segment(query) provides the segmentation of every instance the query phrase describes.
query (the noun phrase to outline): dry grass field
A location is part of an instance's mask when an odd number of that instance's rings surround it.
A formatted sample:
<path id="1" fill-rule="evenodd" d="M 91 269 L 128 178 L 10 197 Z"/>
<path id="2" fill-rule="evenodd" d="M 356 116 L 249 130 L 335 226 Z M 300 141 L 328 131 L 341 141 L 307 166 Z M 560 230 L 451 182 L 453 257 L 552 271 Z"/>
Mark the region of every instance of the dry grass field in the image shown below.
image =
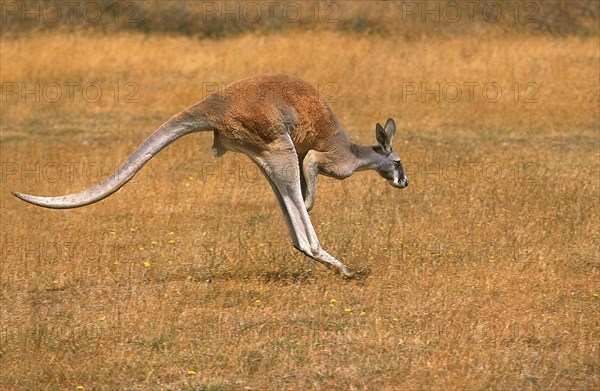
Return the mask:
<path id="1" fill-rule="evenodd" d="M 2 261 L 0 265 L 0 390 L 483 390 L 597 390 L 600 385 L 599 137 L 599 37 L 495 36 L 475 35 L 414 40 L 330 31 L 240 35 L 214 40 L 182 36 L 122 32 L 111 36 L 53 31 L 4 39 L 1 47 Z M 374 124 L 393 116 L 399 128 L 394 143 L 408 170 L 410 186 L 402 191 L 392 188 L 373 172 L 361 172 L 341 182 L 320 177 L 316 204 L 311 216 L 324 248 L 353 268 L 371 271 L 367 278 L 346 281 L 292 249 L 285 225 L 269 186 L 246 157 L 230 153 L 217 160 L 210 154 L 211 134 L 188 135 L 160 153 L 122 190 L 100 203 L 74 210 L 48 210 L 28 205 L 9 195 L 11 190 L 40 195 L 59 195 L 88 187 L 110 173 L 152 131 L 172 115 L 230 81 L 263 72 L 289 72 L 315 84 L 330 103 L 349 136 L 361 144 L 374 143 Z"/>

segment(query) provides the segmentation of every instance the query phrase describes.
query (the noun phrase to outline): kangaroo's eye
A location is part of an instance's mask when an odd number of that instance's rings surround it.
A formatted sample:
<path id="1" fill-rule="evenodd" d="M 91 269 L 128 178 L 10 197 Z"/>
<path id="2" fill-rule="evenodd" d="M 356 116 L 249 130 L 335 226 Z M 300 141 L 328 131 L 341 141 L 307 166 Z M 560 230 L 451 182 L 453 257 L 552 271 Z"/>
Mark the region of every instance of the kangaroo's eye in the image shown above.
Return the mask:
<path id="1" fill-rule="evenodd" d="M 395 160 L 394 163 L 396 166 L 401 166 L 401 161 L 399 160 Z"/>

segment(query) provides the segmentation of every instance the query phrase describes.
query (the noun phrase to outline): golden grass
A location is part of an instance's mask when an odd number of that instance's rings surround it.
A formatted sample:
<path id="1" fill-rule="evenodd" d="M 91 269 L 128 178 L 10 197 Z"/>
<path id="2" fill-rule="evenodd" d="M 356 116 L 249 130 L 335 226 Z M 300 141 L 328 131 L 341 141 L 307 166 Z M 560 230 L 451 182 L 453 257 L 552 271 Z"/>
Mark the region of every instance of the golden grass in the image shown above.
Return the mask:
<path id="1" fill-rule="evenodd" d="M 401 0 L 370 2 L 355 0 L 327 1 L 299 0 L 284 2 L 271 2 L 228 0 L 222 1 L 200 1 L 173 0 L 167 1 L 117 0 L 89 1 L 77 3 L 67 0 L 5 1 L 2 6 L 3 22 L 0 34 L 6 36 L 18 36 L 25 33 L 45 31 L 79 32 L 83 29 L 105 33 L 136 31 L 147 34 L 162 33 L 179 34 L 203 38 L 220 38 L 249 33 L 287 33 L 307 30 L 332 31 L 364 35 L 375 34 L 388 37 L 400 36 L 411 40 L 424 38 L 461 36 L 484 33 L 496 37 L 523 33 L 562 36 L 599 36 L 600 5 L 596 1 L 526 0 L 500 1 L 430 0 Z"/>
<path id="2" fill-rule="evenodd" d="M 35 103 L 5 93 L 1 116 L 2 188 L 1 340 L 1 389 L 178 389 L 197 390 L 284 389 L 597 389 L 600 383 L 598 351 L 599 336 L 598 183 L 598 39 L 527 37 L 482 41 L 481 37 L 415 41 L 322 33 L 250 35 L 216 41 L 167 36 L 47 34 L 2 42 L 2 84 L 99 83 L 105 98 L 96 103 L 81 98 Z M 75 210 L 53 211 L 28 206 L 9 195 L 10 189 L 51 196 L 90 186 L 117 166 L 145 136 L 173 114 L 203 97 L 213 85 L 264 72 L 290 72 L 321 86 L 350 137 L 360 143 L 373 143 L 375 122 L 394 116 L 399 128 L 395 144 L 409 171 L 410 187 L 402 191 L 391 188 L 373 173 L 360 173 L 343 182 L 320 178 L 312 219 L 324 248 L 351 266 L 371 270 L 370 278 L 347 282 L 292 250 L 272 192 L 245 157 L 229 154 L 217 161 L 210 155 L 211 135 L 188 136 L 166 149 L 117 194 L 95 205 Z M 454 103 L 401 95 L 406 83 L 497 83 L 504 91 L 498 103 L 487 103 L 481 95 Z M 114 102 L 111 86 L 131 82 L 138 88 L 137 103 Z M 515 82 L 537 86 L 536 103 L 515 102 L 510 88 Z"/>

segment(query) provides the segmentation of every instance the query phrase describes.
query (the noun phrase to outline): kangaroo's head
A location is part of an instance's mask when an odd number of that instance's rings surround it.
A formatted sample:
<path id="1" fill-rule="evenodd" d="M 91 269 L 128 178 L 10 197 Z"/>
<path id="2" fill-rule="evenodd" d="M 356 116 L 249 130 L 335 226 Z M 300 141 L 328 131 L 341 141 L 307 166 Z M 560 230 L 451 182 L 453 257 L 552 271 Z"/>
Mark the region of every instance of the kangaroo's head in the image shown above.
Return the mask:
<path id="1" fill-rule="evenodd" d="M 404 167 L 400 158 L 392 147 L 392 139 L 396 130 L 395 121 L 390 117 L 383 128 L 378 122 L 376 128 L 376 137 L 378 144 L 376 148 L 377 153 L 380 154 L 381 159 L 375 168 L 379 175 L 385 179 L 393 186 L 401 189 L 408 186 L 408 181 Z"/>

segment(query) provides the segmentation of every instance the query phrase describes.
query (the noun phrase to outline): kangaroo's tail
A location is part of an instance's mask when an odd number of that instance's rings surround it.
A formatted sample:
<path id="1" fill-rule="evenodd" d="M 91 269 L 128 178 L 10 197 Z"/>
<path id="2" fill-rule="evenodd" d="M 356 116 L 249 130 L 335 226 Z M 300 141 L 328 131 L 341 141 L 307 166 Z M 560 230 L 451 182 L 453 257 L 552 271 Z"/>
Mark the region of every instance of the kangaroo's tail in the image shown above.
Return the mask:
<path id="1" fill-rule="evenodd" d="M 59 209 L 75 208 L 91 204 L 106 198 L 127 183 L 143 166 L 147 162 L 161 150 L 182 136 L 195 132 L 214 130 L 209 121 L 196 115 L 191 115 L 185 111 L 173 117 L 162 125 L 143 142 L 116 171 L 100 183 L 76 193 L 62 196 L 51 197 L 33 196 L 13 191 L 13 195 L 27 202 L 43 207 Z"/>

